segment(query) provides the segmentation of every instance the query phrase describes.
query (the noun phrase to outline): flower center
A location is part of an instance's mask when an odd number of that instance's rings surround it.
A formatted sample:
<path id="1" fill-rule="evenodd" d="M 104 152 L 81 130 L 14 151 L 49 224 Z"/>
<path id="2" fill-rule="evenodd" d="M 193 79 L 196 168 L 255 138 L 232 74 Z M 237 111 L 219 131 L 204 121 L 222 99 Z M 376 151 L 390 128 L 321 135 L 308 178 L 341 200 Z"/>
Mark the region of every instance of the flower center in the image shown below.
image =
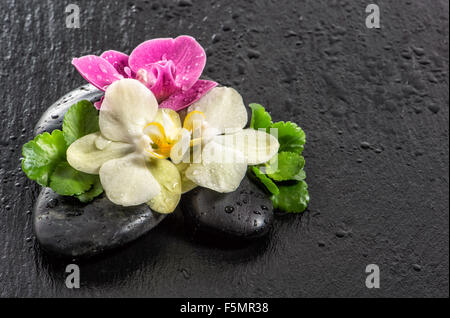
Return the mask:
<path id="1" fill-rule="evenodd" d="M 149 137 L 149 143 L 144 147 L 144 151 L 150 156 L 157 159 L 165 159 L 169 157 L 170 153 L 173 143 L 171 139 L 167 137 L 164 127 L 160 123 L 156 122 L 151 122 L 145 126 L 144 130 L 144 134 Z"/>
<path id="2" fill-rule="evenodd" d="M 176 67 L 173 61 L 169 60 L 164 60 L 153 63 L 146 68 L 139 69 L 136 74 L 136 79 L 138 80 L 152 90 L 159 103 L 160 102 L 166 99 L 175 92 L 179 90 L 179 86 L 176 82 Z"/>

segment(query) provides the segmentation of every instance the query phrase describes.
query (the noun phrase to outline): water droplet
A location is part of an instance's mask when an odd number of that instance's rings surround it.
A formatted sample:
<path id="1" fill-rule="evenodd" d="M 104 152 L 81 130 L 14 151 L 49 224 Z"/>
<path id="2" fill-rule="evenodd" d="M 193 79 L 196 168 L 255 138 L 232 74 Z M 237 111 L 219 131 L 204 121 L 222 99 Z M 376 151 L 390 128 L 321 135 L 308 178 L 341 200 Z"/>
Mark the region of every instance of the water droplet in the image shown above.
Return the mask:
<path id="1" fill-rule="evenodd" d="M 365 141 L 363 141 L 362 143 L 361 141 L 360 147 L 363 149 L 369 149 L 370 147 L 370 143 L 369 143 Z"/>
<path id="2" fill-rule="evenodd" d="M 338 232 L 337 230 L 335 234 L 336 236 L 336 237 L 340 238 L 344 238 L 348 236 L 349 236 L 349 232 L 344 230 L 338 230 Z"/>
<path id="3" fill-rule="evenodd" d="M 52 208 L 56 207 L 57 203 L 58 205 L 58 200 L 56 199 L 52 199 L 48 202 L 47 206 L 48 208 Z"/>
<path id="4" fill-rule="evenodd" d="M 234 209 L 234 207 L 230 206 L 226 206 L 225 208 L 225 212 L 228 214 L 233 213 Z"/>
<path id="5" fill-rule="evenodd" d="M 99 64 L 98 66 L 101 71 L 106 74 L 108 73 L 107 69 L 106 68 L 103 64 Z"/>

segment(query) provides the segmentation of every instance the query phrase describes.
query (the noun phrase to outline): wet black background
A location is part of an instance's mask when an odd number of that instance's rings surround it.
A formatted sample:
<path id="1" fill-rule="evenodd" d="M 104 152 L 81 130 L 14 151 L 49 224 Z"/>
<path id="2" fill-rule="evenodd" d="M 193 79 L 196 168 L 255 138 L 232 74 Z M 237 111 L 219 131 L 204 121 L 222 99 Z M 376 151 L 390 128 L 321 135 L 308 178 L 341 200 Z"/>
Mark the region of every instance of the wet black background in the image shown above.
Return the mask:
<path id="1" fill-rule="evenodd" d="M 329 296 L 448 296 L 449 205 L 448 174 L 448 123 L 449 115 L 448 82 L 448 0 L 412 1 L 401 0 L 353 1 L 340 0 L 304 1 L 122 1 L 76 1 L 81 10 L 81 29 L 66 29 L 64 8 L 70 1 L 35 1 L 1 0 L 0 5 L 1 28 L 0 143 L 1 210 L 0 217 L 0 296 L 277 296 L 298 297 Z M 307 133 L 306 159 L 311 198 L 310 208 L 302 215 L 278 216 L 269 238 L 249 244 L 235 244 L 194 238 L 185 228 L 179 211 L 167 218 L 153 231 L 126 247 L 88 261 L 77 261 L 81 269 L 81 289 L 69 290 L 64 286 L 65 266 L 72 261 L 51 258 L 41 251 L 32 234 L 30 213 L 39 188 L 20 171 L 21 146 L 32 137 L 32 129 L 44 110 L 62 95 L 85 82 L 70 64 L 72 57 L 115 49 L 129 53 L 139 42 L 156 37 L 174 37 L 181 34 L 193 35 L 207 49 L 208 59 L 205 74 L 224 85 L 234 86 L 242 94 L 246 103 L 259 102 L 271 111 L 274 120 L 292 120 L 300 124 Z M 381 7 L 381 29 L 366 29 L 364 7 L 373 1 Z M 365 287 L 365 266 L 371 263 L 379 264 L 381 272 L 381 289 L 371 291 Z"/>

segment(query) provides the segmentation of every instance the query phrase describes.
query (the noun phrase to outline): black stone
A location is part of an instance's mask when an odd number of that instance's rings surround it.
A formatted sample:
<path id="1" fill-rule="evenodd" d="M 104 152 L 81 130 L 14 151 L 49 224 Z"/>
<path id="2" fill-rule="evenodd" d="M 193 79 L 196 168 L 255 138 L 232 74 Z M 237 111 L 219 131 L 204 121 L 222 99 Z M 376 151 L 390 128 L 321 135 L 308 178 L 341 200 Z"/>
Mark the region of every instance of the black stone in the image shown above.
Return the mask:
<path id="1" fill-rule="evenodd" d="M 196 231 L 212 233 L 221 236 L 250 239 L 263 236 L 268 233 L 273 221 L 273 205 L 267 194 L 262 191 L 258 186 L 245 177 L 236 191 L 229 193 L 219 193 L 209 189 L 199 187 L 183 195 L 181 202 L 181 206 L 186 220 L 194 227 Z"/>
<path id="2" fill-rule="evenodd" d="M 70 92 L 63 96 L 57 101 L 48 108 L 43 114 L 36 125 L 34 129 L 34 135 L 40 134 L 44 132 L 51 132 L 56 129 L 61 129 L 64 116 L 68 109 L 74 104 L 82 100 L 87 100 L 93 102 L 99 101 L 104 92 L 99 90 L 90 84 L 86 84 Z"/>
<path id="3" fill-rule="evenodd" d="M 35 233 L 38 240 L 46 250 L 56 253 L 69 256 L 90 256 L 124 244 L 133 240 L 145 233 L 154 227 L 162 220 L 163 216 L 153 212 L 145 205 L 127 208 L 114 205 L 103 195 L 88 204 L 82 204 L 76 198 L 59 196 L 50 189 L 46 188 L 42 190 L 34 208 L 33 220 Z M 68 109 L 74 104 L 82 100 L 87 100 L 94 102 L 100 99 L 103 93 L 90 84 L 86 84 L 64 95 L 44 112 L 34 129 L 35 135 L 45 132 L 51 132 L 55 129 L 61 129 L 64 116 Z"/>
<path id="4" fill-rule="evenodd" d="M 44 188 L 38 198 L 33 213 L 33 226 L 36 237 L 40 243 L 47 251 L 71 257 L 90 256 L 125 244 L 136 239 L 158 225 L 166 215 L 153 212 L 146 204 L 134 207 L 124 207 L 118 206 L 109 201 L 104 194 L 86 205 L 72 197 L 60 196 L 48 188 Z"/>

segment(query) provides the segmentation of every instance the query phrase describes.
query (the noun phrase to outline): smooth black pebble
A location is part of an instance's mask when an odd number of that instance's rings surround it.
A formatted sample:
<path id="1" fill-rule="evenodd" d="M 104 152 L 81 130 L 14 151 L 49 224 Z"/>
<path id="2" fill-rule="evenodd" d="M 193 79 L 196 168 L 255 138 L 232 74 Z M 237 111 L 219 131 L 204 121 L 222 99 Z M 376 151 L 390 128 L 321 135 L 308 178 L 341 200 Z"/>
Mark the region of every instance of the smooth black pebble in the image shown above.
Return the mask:
<path id="1" fill-rule="evenodd" d="M 56 129 L 61 129 L 64 116 L 67 111 L 72 105 L 77 103 L 82 100 L 87 100 L 93 103 L 99 100 L 104 93 L 90 84 L 86 84 L 70 92 L 63 96 L 57 101 L 48 108 L 43 114 L 36 125 L 34 129 L 34 135 L 40 134 L 44 132 L 51 132 Z"/>
<path id="2" fill-rule="evenodd" d="M 267 194 L 245 176 L 237 190 L 231 193 L 219 193 L 206 188 L 198 187 L 183 195 L 181 201 L 181 205 L 186 221 L 193 226 L 196 231 L 206 232 L 219 235 L 220 236 L 249 239 L 260 237 L 268 233 L 273 221 L 273 205 Z"/>
<path id="3" fill-rule="evenodd" d="M 154 212 L 145 204 L 133 207 L 124 207 L 116 205 L 109 201 L 104 194 L 87 204 L 83 204 L 75 198 L 58 195 L 49 188 L 43 188 L 36 202 L 33 213 L 33 226 L 36 237 L 42 246 L 48 251 L 72 257 L 91 256 L 113 248 L 121 246 L 141 236 L 156 226 L 164 219 L 165 215 Z"/>

